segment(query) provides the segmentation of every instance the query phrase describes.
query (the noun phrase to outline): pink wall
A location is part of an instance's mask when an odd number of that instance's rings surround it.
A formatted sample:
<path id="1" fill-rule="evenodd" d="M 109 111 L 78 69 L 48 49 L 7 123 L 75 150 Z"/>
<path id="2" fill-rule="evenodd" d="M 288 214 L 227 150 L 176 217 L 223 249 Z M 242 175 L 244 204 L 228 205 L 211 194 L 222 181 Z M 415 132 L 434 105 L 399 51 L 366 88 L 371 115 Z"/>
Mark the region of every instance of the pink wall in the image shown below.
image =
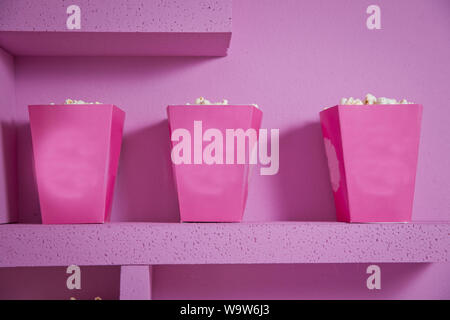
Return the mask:
<path id="1" fill-rule="evenodd" d="M 124 141 L 112 215 L 112 221 L 178 221 L 178 210 L 169 162 L 169 147 L 165 108 L 166 104 L 188 102 L 201 95 L 214 100 L 225 98 L 235 103 L 258 103 L 264 113 L 263 128 L 280 128 L 280 173 L 274 176 L 253 175 L 244 220 L 249 221 L 301 220 L 335 220 L 335 214 L 319 123 L 318 113 L 322 107 L 336 104 L 342 96 L 360 97 L 369 92 L 378 95 L 408 99 L 424 105 L 422 136 L 413 216 L 413 220 L 450 220 L 450 172 L 446 160 L 450 155 L 450 129 L 445 121 L 450 115 L 446 99 L 450 77 L 449 1 L 444 0 L 422 1 L 376 1 L 382 12 L 382 30 L 367 30 L 365 9 L 374 1 L 246 1 L 233 2 L 233 36 L 228 56 L 224 58 L 156 57 L 82 57 L 20 57 L 16 59 L 16 78 L 19 151 L 20 217 L 22 221 L 39 222 L 38 198 L 33 182 L 30 156 L 31 144 L 26 106 L 30 104 L 62 101 L 68 97 L 116 104 L 127 112 Z M 365 265 L 187 266 L 161 266 L 154 269 L 154 298 L 387 298 L 450 298 L 450 276 L 448 265 L 391 264 L 381 266 L 386 272 L 381 292 L 373 293 L 364 288 Z M 6 294 L 0 289 L 0 298 Z"/>

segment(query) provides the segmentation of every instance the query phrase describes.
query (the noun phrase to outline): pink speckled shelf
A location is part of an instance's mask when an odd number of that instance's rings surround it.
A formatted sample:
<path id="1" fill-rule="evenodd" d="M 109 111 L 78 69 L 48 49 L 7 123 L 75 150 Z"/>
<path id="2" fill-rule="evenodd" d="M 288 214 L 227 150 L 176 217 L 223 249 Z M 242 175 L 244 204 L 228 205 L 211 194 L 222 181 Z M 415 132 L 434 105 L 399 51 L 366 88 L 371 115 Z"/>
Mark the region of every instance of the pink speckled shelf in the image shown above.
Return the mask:
<path id="1" fill-rule="evenodd" d="M 428 262 L 449 262 L 450 234 L 450 223 L 368 224 L 351 224 L 332 222 L 267 222 L 263 223 L 198 224 L 164 223 L 114 223 L 99 225 L 32 225 L 18 224 L 0 225 L 0 267 L 33 266 L 66 266 L 71 264 L 84 265 L 144 265 L 179 264 L 312 263 Z"/>
<path id="2" fill-rule="evenodd" d="M 101 1 L 79 0 L 74 3 L 57 0 L 1 0 L 0 9 L 0 46 L 11 54 L 21 56 L 94 56 L 101 55 L 124 56 L 145 56 L 149 55 L 164 56 L 225 56 L 231 40 L 232 10 L 232 0 L 213 1 L 193 0 L 188 1 L 180 0 L 151 1 L 133 0 L 115 0 Z M 74 10 L 68 7 L 75 4 L 78 8 L 80 21 L 79 29 L 69 29 Z"/>

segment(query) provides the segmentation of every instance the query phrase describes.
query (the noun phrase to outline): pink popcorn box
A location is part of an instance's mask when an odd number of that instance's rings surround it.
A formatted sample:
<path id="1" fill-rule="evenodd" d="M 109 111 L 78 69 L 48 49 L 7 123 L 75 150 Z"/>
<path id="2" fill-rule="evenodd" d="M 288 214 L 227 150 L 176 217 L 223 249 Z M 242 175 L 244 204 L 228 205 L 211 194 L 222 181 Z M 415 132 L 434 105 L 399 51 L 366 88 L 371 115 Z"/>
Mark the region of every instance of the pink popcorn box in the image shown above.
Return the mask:
<path id="1" fill-rule="evenodd" d="M 33 148 L 35 176 L 38 189 L 42 220 L 43 224 L 102 223 L 109 220 L 112 203 L 115 179 L 117 173 L 125 115 L 124 111 L 113 105 L 35 105 L 29 106 L 29 111 Z"/>
<path id="2" fill-rule="evenodd" d="M 257 146 L 262 116 L 262 111 L 251 105 L 180 105 L 176 106 L 168 106 L 167 110 L 172 143 L 171 157 L 178 197 L 181 222 L 242 222 L 248 191 L 248 183 L 251 169 L 254 164 L 250 164 L 250 154 Z M 176 150 L 180 150 L 179 144 L 190 137 L 191 152 L 190 162 L 175 163 L 174 156 Z M 227 130 L 239 131 L 244 132 L 252 132 L 256 134 L 256 138 L 249 139 L 244 136 L 245 148 L 238 147 L 241 136 L 227 139 Z M 224 153 L 216 159 L 223 159 L 223 163 L 207 161 L 207 157 L 211 141 L 217 142 L 215 152 Z M 240 151 L 241 156 L 245 151 L 245 159 L 244 163 L 238 161 Z M 199 137 L 209 137 L 209 140 L 201 141 Z M 233 140 L 234 146 L 228 145 Z M 183 134 L 183 138 L 178 137 Z"/>
<path id="3" fill-rule="evenodd" d="M 420 134 L 420 128 L 422 113 L 422 105 L 414 104 L 401 104 L 399 105 L 338 105 L 320 112 L 320 118 L 338 221 L 353 222 L 411 222 Z"/>

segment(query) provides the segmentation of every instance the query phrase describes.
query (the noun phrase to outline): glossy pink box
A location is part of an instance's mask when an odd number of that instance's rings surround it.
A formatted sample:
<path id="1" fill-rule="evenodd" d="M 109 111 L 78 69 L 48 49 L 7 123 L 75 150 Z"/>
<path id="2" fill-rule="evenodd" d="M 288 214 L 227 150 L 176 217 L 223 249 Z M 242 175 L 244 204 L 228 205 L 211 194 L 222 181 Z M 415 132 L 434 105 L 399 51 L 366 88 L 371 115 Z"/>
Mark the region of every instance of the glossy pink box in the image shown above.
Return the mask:
<path id="1" fill-rule="evenodd" d="M 191 164 L 176 164 L 172 162 L 178 197 L 181 221 L 188 222 L 238 222 L 242 220 L 248 192 L 248 182 L 251 169 L 253 165 L 249 164 L 249 155 L 247 151 L 245 164 L 237 164 L 236 158 L 237 154 L 237 139 L 234 144 L 234 153 L 235 161 L 231 164 L 226 164 L 226 129 L 254 129 L 256 133 L 256 141 L 247 144 L 246 150 L 256 147 L 262 116 L 262 111 L 252 105 L 208 105 L 204 106 L 192 105 L 168 106 L 167 110 L 171 135 L 176 129 L 185 129 L 190 133 L 192 144 L 192 159 Z M 199 137 L 194 130 L 194 121 L 201 121 L 203 134 L 209 129 L 218 129 L 223 137 L 223 164 L 206 164 L 202 159 L 202 164 L 194 164 L 194 153 L 195 137 Z M 203 149 L 211 142 L 207 141 L 202 143 Z M 180 142 L 172 140 L 172 147 Z"/>
<path id="2" fill-rule="evenodd" d="M 34 105 L 29 107 L 29 111 L 33 148 L 34 164 L 43 224 L 97 223 L 102 223 L 109 220 L 112 202 L 115 178 L 117 172 L 122 138 L 125 113 L 115 105 Z"/>
<path id="3" fill-rule="evenodd" d="M 411 222 L 420 134 L 420 129 L 422 113 L 422 106 L 417 104 L 377 105 L 358 106 L 338 105 L 320 112 L 320 117 L 335 203 L 338 221 L 355 222 Z"/>

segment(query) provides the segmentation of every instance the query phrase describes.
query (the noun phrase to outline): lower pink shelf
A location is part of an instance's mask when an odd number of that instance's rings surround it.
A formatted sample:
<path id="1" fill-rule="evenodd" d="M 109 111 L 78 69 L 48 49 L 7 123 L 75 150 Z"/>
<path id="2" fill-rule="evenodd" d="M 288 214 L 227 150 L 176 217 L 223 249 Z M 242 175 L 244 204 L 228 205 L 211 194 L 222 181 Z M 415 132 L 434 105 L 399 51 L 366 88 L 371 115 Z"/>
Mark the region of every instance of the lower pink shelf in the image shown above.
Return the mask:
<path id="1" fill-rule="evenodd" d="M 106 265 L 208 264 L 306 263 L 345 263 L 398 262 L 406 263 L 439 262 L 446 262 L 450 260 L 450 222 L 394 224 L 352 224 L 333 222 L 265 222 L 259 223 L 122 223 L 79 225 L 40 225 L 18 224 L 0 225 L 0 267 L 33 266 Z"/>

